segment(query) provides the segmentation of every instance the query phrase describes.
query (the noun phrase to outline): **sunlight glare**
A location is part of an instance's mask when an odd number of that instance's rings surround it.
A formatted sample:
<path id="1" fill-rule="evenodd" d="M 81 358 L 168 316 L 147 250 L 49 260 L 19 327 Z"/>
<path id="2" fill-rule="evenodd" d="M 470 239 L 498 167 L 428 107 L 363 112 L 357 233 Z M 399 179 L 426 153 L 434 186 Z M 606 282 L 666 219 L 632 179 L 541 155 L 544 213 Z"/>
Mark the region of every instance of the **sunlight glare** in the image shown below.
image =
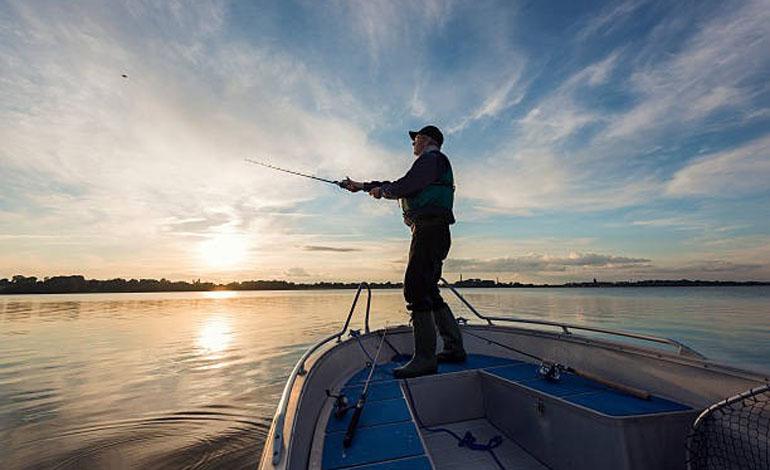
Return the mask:
<path id="1" fill-rule="evenodd" d="M 215 291 L 206 291 L 202 293 L 204 298 L 213 299 L 227 299 L 235 297 L 238 293 L 234 291 L 224 290 L 217 290 Z"/>
<path id="2" fill-rule="evenodd" d="M 199 246 L 199 251 L 203 260 L 209 267 L 214 268 L 223 269 L 235 267 L 245 260 L 248 250 L 248 244 L 246 240 L 243 236 L 232 234 L 217 234 L 211 238 L 202 242 Z"/>
<path id="3" fill-rule="evenodd" d="M 210 352 L 220 352 L 226 349 L 229 345 L 232 339 L 232 332 L 229 323 L 226 319 L 219 317 L 215 317 L 206 321 L 200 331 L 197 339 L 197 343 L 200 348 Z"/>

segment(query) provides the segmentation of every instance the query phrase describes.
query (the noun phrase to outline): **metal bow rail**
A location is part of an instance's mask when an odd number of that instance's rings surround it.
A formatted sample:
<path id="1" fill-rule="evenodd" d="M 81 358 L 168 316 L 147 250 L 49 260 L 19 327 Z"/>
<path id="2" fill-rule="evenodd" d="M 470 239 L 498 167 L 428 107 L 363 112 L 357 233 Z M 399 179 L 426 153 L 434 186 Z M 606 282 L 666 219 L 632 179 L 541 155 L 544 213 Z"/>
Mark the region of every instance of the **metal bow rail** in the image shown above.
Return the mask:
<path id="1" fill-rule="evenodd" d="M 490 325 L 494 325 L 493 321 L 551 326 L 561 328 L 563 333 L 567 335 L 572 334 L 571 329 L 576 330 L 587 331 L 623 337 L 664 344 L 674 347 L 679 355 L 694 357 L 705 360 L 705 356 L 678 341 L 669 338 L 646 335 L 616 330 L 584 326 L 559 322 L 501 317 L 487 316 L 480 313 L 447 281 L 443 278 L 441 278 L 443 285 L 452 291 L 465 306 L 479 318 L 486 321 Z"/>
<path id="2" fill-rule="evenodd" d="M 305 363 L 309 357 L 323 345 L 335 339 L 339 343 L 342 337 L 347 330 L 361 293 L 364 288 L 367 290 L 367 299 L 365 317 L 365 332 L 369 334 L 369 318 L 371 302 L 371 289 L 368 283 L 362 282 L 358 287 L 351 307 L 344 324 L 341 330 L 333 334 L 328 336 L 311 346 L 300 358 L 293 369 L 284 388 L 281 398 L 278 405 L 278 411 L 275 421 L 274 434 L 272 444 L 272 461 L 273 465 L 277 465 L 281 460 L 283 456 L 284 444 L 284 429 L 286 413 L 290 395 L 297 377 L 306 373 L 305 367 Z"/>

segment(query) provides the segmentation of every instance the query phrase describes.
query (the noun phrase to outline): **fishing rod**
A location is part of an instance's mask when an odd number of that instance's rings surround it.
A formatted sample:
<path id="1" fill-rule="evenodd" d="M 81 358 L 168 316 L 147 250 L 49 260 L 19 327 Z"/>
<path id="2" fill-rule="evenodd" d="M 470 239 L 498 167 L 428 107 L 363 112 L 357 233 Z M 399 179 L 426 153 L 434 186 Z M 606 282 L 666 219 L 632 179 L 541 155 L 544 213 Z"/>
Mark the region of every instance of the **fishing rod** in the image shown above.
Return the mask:
<path id="1" fill-rule="evenodd" d="M 370 371 L 360 396 L 355 406 L 355 408 L 343 440 L 343 446 L 346 448 L 350 447 L 362 412 L 367 398 L 369 385 L 371 381 L 382 346 L 385 340 L 387 330 L 383 330 L 383 334 L 378 346 L 377 351 L 371 364 Z"/>
<path id="2" fill-rule="evenodd" d="M 248 158 L 243 159 L 247 162 L 275 170 L 299 176 L 335 185 L 336 186 L 344 188 L 343 181 L 336 181 L 294 171 L 282 168 L 269 164 Z"/>

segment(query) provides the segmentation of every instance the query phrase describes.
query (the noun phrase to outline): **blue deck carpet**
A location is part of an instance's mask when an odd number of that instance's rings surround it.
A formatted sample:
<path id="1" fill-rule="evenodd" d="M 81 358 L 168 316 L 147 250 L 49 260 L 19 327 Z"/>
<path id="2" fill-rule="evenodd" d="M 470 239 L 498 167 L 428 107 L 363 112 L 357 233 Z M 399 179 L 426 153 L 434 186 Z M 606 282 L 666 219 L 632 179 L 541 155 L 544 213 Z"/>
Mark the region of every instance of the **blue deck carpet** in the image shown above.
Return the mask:
<path id="1" fill-rule="evenodd" d="M 423 455 L 421 456 L 391 461 L 382 462 L 363 466 L 355 467 L 355 470 L 431 470 L 432 468 L 429 459 Z"/>
<path id="2" fill-rule="evenodd" d="M 424 455 L 424 450 L 418 435 L 415 425 L 412 421 L 403 422 L 358 429 L 350 447 L 345 449 L 342 444 L 345 432 L 327 433 L 324 444 L 323 469 L 334 469 L 378 462 L 383 462 L 408 457 Z"/>
<path id="3" fill-rule="evenodd" d="M 403 398 L 398 398 L 389 400 L 371 401 L 367 400 L 366 404 L 362 412 L 358 425 L 358 429 L 374 426 L 391 423 L 407 421 L 411 421 L 411 416 L 407 404 Z M 342 419 L 338 419 L 335 417 L 330 417 L 326 430 L 327 433 L 334 432 L 345 431 L 349 425 L 352 415 L 352 410 L 349 410 Z"/>

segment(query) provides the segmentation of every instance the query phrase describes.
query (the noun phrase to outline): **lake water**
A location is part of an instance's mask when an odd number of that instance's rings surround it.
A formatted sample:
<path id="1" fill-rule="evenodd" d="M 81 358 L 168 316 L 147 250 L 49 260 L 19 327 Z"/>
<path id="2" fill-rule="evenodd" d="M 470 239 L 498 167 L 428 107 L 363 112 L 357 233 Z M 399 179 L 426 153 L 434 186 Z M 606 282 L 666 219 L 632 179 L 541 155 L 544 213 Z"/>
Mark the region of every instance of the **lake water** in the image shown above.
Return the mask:
<path id="1" fill-rule="evenodd" d="M 354 291 L 173 293 L 0 296 L 0 466 L 4 469 L 29 468 L 253 468 L 259 457 L 285 378 L 302 351 L 312 342 L 339 329 L 351 303 Z M 693 288 L 564 289 L 464 289 L 465 297 L 484 313 L 608 327 L 671 337 L 685 343 L 714 360 L 763 371 L 770 370 L 770 287 L 699 287 Z M 399 290 L 373 291 L 372 326 L 403 324 L 408 321 Z M 472 317 L 448 293 L 446 297 L 458 315 Z M 353 327 L 360 328 L 362 319 L 357 315 Z"/>

